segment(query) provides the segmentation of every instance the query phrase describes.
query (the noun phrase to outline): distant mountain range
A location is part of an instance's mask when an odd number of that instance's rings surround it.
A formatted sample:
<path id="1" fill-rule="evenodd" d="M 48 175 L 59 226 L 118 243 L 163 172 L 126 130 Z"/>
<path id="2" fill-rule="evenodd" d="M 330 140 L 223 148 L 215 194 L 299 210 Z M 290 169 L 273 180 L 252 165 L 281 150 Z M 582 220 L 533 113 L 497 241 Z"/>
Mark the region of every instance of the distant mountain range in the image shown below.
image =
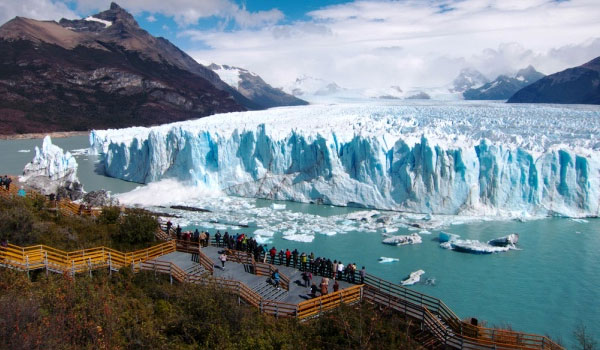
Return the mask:
<path id="1" fill-rule="evenodd" d="M 465 100 L 506 100 L 522 88 L 537 81 L 545 76 L 530 65 L 526 68 L 519 70 L 514 76 L 500 75 L 494 81 L 488 82 L 479 87 L 473 87 L 468 89 L 463 92 L 463 96 Z"/>
<path id="2" fill-rule="evenodd" d="M 598 57 L 580 66 L 568 69 L 545 77 L 515 93 L 507 102 L 512 103 L 554 103 L 577 104 L 600 104 L 600 57 Z"/>
<path id="3" fill-rule="evenodd" d="M 213 63 L 207 67 L 219 75 L 220 79 L 236 90 L 245 97 L 255 103 L 261 108 L 267 108 L 280 106 L 305 105 L 309 103 L 285 92 L 280 89 L 275 88 L 268 84 L 258 75 L 242 68 L 225 65 L 219 65 Z"/>
<path id="4" fill-rule="evenodd" d="M 260 77 L 254 76 L 240 87 L 234 88 L 222 81 L 217 73 L 197 62 L 166 39 L 154 37 L 139 27 L 133 16 L 113 2 L 108 10 L 80 20 L 40 21 L 18 17 L 0 26 L 0 134 L 79 130 L 95 128 L 113 128 L 140 125 L 150 125 L 202 117 L 216 113 L 264 108 L 282 104 L 299 104 L 298 100 L 269 90 Z M 251 93 L 253 81 L 259 84 L 254 89 L 265 93 Z"/>

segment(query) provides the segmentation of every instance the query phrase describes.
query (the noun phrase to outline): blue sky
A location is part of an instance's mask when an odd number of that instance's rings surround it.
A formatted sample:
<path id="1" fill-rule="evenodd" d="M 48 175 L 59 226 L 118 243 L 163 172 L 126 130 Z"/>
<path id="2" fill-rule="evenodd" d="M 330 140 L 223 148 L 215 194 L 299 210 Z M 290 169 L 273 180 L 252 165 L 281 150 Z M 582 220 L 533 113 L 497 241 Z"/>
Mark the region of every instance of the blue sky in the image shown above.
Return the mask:
<path id="1" fill-rule="evenodd" d="M 360 0 L 353 1 L 279 0 L 119 0 L 119 4 L 133 14 L 141 26 L 153 35 L 166 37 L 201 63 L 219 63 L 244 67 L 259 74 L 274 86 L 288 86 L 298 77 L 306 75 L 334 82 L 347 88 L 426 87 L 444 87 L 465 67 L 475 68 L 491 79 L 500 74 L 511 74 L 531 64 L 544 73 L 548 74 L 583 63 L 600 55 L 600 0 L 572 0 L 568 1 L 538 0 Z M 53 19 L 83 17 L 108 8 L 111 0 L 3 0 L 0 4 L 0 21 L 5 21 L 17 15 L 38 19 Z"/>

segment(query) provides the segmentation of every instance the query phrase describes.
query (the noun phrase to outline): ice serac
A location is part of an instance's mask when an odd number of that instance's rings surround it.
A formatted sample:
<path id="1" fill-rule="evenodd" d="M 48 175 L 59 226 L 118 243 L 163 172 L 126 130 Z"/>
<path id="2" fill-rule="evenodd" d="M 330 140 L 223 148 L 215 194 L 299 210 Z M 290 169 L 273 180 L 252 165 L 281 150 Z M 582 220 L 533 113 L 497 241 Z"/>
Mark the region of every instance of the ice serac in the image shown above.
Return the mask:
<path id="1" fill-rule="evenodd" d="M 596 108 L 541 106 L 511 106 L 489 103 L 480 104 L 431 102 L 398 106 L 360 105 L 315 106 L 282 108 L 265 111 L 223 114 L 195 121 L 170 124 L 149 128 L 135 128 L 92 132 L 90 136 L 92 147 L 103 156 L 108 176 L 143 183 L 172 178 L 197 184 L 238 196 L 441 214 L 525 216 L 562 215 L 574 217 L 597 216 L 599 209 L 600 168 L 599 161 L 600 110 Z"/>
<path id="2" fill-rule="evenodd" d="M 69 151 L 65 152 L 59 147 L 53 144 L 50 136 L 46 136 L 43 140 L 42 147 L 35 147 L 35 155 L 32 161 L 25 166 L 20 181 L 24 182 L 46 195 L 53 193 L 63 192 L 74 199 L 78 199 L 82 194 L 82 188 L 76 176 L 78 164 Z"/>

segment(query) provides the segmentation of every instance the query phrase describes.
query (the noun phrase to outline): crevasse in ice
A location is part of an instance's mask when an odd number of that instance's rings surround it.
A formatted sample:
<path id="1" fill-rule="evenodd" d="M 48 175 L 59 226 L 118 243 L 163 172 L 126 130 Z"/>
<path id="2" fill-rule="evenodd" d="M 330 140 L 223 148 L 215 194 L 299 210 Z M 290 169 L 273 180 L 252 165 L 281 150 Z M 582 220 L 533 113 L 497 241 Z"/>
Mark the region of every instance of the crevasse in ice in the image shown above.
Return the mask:
<path id="1" fill-rule="evenodd" d="M 106 175 L 145 184 L 165 178 L 174 178 L 239 196 L 440 214 L 495 215 L 562 215 L 575 217 L 599 215 L 599 153 L 600 109 L 595 107 L 514 105 L 494 103 L 441 103 L 429 102 L 404 105 L 325 105 L 283 108 L 260 111 L 223 114 L 197 120 L 144 128 L 139 127 L 117 130 L 94 131 L 89 135 L 92 149 L 102 154 Z"/>

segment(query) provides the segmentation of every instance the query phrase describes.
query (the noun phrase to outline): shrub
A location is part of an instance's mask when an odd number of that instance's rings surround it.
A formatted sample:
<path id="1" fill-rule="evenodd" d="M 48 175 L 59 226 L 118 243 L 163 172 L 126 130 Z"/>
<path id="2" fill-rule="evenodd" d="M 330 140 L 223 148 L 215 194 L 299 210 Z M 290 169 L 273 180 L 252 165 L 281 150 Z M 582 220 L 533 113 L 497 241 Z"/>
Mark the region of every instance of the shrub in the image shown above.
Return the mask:
<path id="1" fill-rule="evenodd" d="M 136 246 L 153 241 L 155 233 L 159 225 L 156 217 L 146 210 L 138 209 L 127 209 L 118 228 L 112 235 L 113 239 L 118 242 L 127 244 L 132 246 Z"/>

